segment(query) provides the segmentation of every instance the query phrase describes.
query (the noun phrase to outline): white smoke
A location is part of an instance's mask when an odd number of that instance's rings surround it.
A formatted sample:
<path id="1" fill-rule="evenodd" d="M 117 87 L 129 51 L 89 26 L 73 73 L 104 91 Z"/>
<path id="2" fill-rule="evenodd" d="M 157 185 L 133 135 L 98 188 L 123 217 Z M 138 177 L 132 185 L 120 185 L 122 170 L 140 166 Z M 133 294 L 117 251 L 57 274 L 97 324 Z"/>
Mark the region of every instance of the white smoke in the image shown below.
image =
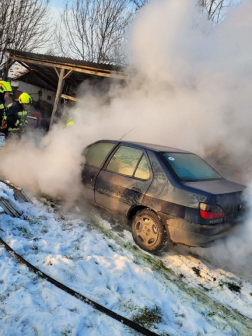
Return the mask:
<path id="1" fill-rule="evenodd" d="M 223 239 L 219 241 L 215 241 L 212 245 L 207 248 L 190 248 L 189 252 L 197 255 L 201 257 L 205 258 L 212 263 L 221 268 L 225 268 L 230 271 L 233 271 L 243 276 L 248 279 L 252 280 L 252 248 L 251 244 L 252 234 L 252 184 L 247 191 L 246 195 L 246 199 L 248 203 L 249 211 L 244 216 L 234 229 L 234 231 Z M 182 247 L 178 247 L 178 251 L 188 252 L 188 249 Z"/>
<path id="2" fill-rule="evenodd" d="M 6 141 L 6 147 L 1 150 L 1 175 L 5 178 L 35 194 L 42 194 L 49 195 L 53 197 L 64 197 L 69 198 L 77 196 L 80 183 L 81 165 L 84 161 L 82 156 L 83 146 L 78 134 L 72 128 L 65 128 L 61 125 L 56 125 L 52 131 L 42 138 L 39 132 L 35 137 L 31 135 L 19 141 L 12 139 Z"/>

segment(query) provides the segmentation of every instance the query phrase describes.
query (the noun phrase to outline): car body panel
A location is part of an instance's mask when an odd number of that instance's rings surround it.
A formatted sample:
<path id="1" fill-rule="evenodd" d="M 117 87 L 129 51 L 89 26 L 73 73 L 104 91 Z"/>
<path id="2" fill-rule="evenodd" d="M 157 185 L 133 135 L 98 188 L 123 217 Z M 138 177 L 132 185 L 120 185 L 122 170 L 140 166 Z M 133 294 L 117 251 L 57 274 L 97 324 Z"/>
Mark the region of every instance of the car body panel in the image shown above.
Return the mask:
<path id="1" fill-rule="evenodd" d="M 203 225 L 188 221 L 188 220 L 170 216 L 166 214 L 162 213 L 158 213 L 158 214 L 167 228 L 170 240 L 174 243 L 184 244 L 184 245 L 197 247 L 205 247 L 217 239 L 221 238 L 225 236 L 235 227 L 235 223 L 224 223 L 211 225 L 203 224 Z"/>
<path id="2" fill-rule="evenodd" d="M 145 151 L 143 149 L 143 153 L 147 161 L 150 172 L 150 176 L 148 180 L 144 180 L 122 175 L 112 172 L 106 170 L 108 164 L 119 146 L 117 146 L 111 154 L 105 165 L 104 165 L 97 178 L 95 186 L 95 202 L 100 205 L 108 209 L 116 212 L 120 215 L 126 216 L 130 208 L 134 205 L 141 204 L 143 198 L 151 183 L 153 176 L 151 167 L 148 161 L 148 158 Z M 130 144 L 124 146 L 132 147 L 132 145 Z"/>
<path id="3" fill-rule="evenodd" d="M 150 187 L 147 192 L 143 201 L 143 204 L 148 204 L 152 198 L 156 206 L 154 210 L 157 211 L 162 211 L 160 206 L 164 206 L 164 202 L 160 202 L 163 201 L 175 204 L 182 206 L 194 208 L 198 208 L 199 202 L 205 202 L 207 199 L 207 195 L 204 191 L 200 191 L 197 193 L 195 193 L 193 188 L 187 187 L 182 183 L 176 178 L 168 168 L 160 154 L 148 151 L 148 156 L 149 156 L 154 175 L 153 180 Z"/>
<path id="4" fill-rule="evenodd" d="M 242 199 L 242 193 L 246 187 L 242 185 L 222 179 L 207 181 L 187 182 L 181 181 L 166 161 L 162 152 L 189 153 L 188 152 L 164 146 L 148 144 L 117 141 L 116 146 L 104 162 L 101 169 L 96 170 L 84 167 L 82 178 L 85 187 L 90 189 L 89 198 L 97 204 L 125 218 L 129 218 L 132 208 L 139 206 L 149 208 L 158 214 L 167 229 L 168 234 L 172 241 L 192 246 L 203 246 L 224 235 L 232 227 L 236 217 L 240 214 Z M 142 180 L 112 172 L 105 170 L 110 160 L 120 145 L 132 147 L 140 149 L 144 152 L 151 172 L 151 177 L 147 180 Z M 199 209 L 200 203 L 215 204 L 221 206 L 225 213 L 225 217 L 220 219 L 208 220 L 201 217 Z"/>
<path id="5" fill-rule="evenodd" d="M 241 210 L 241 206 L 243 202 L 242 197 L 242 193 L 245 189 L 245 186 L 223 179 L 222 180 L 208 181 L 188 182 L 184 185 L 195 188 L 195 190 L 201 190 L 205 191 L 209 193 L 208 201 L 207 202 L 211 204 L 218 204 L 224 210 L 226 217 L 231 215 L 236 214 Z"/>
<path id="6" fill-rule="evenodd" d="M 96 180 L 98 176 L 99 173 L 107 160 L 115 150 L 117 148 L 118 142 L 109 140 L 105 141 L 108 142 L 115 144 L 115 147 L 111 149 L 111 150 L 105 158 L 100 168 L 88 165 L 84 163 L 81 175 L 83 187 L 83 191 L 86 198 L 91 201 L 95 202 L 94 192 Z M 103 141 L 98 141 L 87 147 L 87 148 L 95 144 L 101 142 L 105 142 Z"/>
<path id="7" fill-rule="evenodd" d="M 142 199 L 148 188 L 151 182 L 151 179 L 146 181 L 144 180 L 140 180 L 106 171 L 102 170 L 99 174 L 95 187 L 95 199 L 96 203 L 110 210 L 117 212 L 121 215 L 127 216 L 126 215 L 131 206 L 137 204 L 141 203 Z"/>
<path id="8" fill-rule="evenodd" d="M 96 180 L 97 177 L 101 169 L 92 166 L 86 165 L 84 164 L 82 172 L 82 182 L 84 186 L 84 194 L 87 199 L 91 201 L 95 201 L 94 194 L 94 188 Z"/>
<path id="9" fill-rule="evenodd" d="M 220 179 L 222 180 L 203 181 L 189 182 L 184 182 L 185 186 L 191 187 L 197 190 L 205 191 L 214 195 L 218 195 L 230 193 L 241 192 L 239 191 L 246 189 L 243 185 L 232 182 L 225 179 Z"/>

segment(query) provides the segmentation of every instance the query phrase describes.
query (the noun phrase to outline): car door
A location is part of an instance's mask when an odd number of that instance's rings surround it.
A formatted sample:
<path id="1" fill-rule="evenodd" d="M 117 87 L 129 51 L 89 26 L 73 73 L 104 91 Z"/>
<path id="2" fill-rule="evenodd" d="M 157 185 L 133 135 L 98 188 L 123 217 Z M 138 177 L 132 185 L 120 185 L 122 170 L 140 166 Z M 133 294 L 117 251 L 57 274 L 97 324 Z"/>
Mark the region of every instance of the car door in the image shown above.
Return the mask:
<path id="1" fill-rule="evenodd" d="M 82 182 L 84 186 L 84 194 L 87 199 L 94 201 L 94 187 L 96 179 L 106 159 L 110 153 L 117 144 L 114 142 L 105 141 L 103 142 L 98 142 L 91 145 L 86 148 L 84 154 L 85 158 L 85 162 L 83 166 L 82 173 Z"/>
<path id="2" fill-rule="evenodd" d="M 109 161 L 100 172 L 97 178 L 95 186 L 95 199 L 96 203 L 121 215 L 125 216 L 132 205 L 139 204 L 144 196 L 151 182 L 152 178 L 151 166 L 150 166 L 147 155 L 143 149 L 136 148 L 124 145 L 120 145 L 119 147 L 112 156 Z"/>

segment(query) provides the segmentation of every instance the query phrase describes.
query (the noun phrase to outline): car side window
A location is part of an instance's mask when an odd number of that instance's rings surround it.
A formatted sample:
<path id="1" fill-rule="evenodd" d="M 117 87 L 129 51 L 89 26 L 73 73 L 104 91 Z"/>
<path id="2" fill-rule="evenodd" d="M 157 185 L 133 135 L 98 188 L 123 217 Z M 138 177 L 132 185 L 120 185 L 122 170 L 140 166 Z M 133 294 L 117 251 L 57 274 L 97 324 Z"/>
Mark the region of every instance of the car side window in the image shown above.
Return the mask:
<path id="1" fill-rule="evenodd" d="M 145 155 L 143 155 L 141 160 L 134 175 L 134 177 L 145 180 L 149 179 L 150 175 L 150 171 L 148 165 Z"/>
<path id="2" fill-rule="evenodd" d="M 100 169 L 105 159 L 109 153 L 115 145 L 116 144 L 112 143 L 100 142 L 102 143 L 97 143 L 88 147 L 85 151 L 84 155 L 85 157 L 85 164 L 88 165 L 93 166 Z"/>
<path id="3" fill-rule="evenodd" d="M 134 172 L 141 157 L 143 153 L 144 152 L 140 150 L 135 148 L 124 146 L 120 146 L 119 148 L 113 156 L 110 161 L 108 165 L 106 170 L 124 175 L 129 176 L 133 176 Z"/>

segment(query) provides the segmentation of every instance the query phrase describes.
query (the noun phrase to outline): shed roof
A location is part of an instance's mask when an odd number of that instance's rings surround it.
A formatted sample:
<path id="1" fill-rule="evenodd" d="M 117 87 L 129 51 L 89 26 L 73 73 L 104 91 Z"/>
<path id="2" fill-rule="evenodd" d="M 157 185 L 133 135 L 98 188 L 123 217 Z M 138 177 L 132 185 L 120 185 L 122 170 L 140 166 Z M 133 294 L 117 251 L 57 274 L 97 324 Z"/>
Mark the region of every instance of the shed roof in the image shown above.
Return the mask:
<path id="1" fill-rule="evenodd" d="M 64 93 L 73 95 L 79 85 L 85 80 L 95 80 L 95 78 L 105 79 L 108 78 L 124 79 L 125 77 L 121 67 L 113 65 L 89 62 L 81 60 L 76 60 L 69 58 L 34 53 L 17 50 L 9 49 L 9 59 L 18 62 L 26 68 L 30 73 L 19 77 L 18 80 L 23 80 L 28 83 L 42 87 L 56 92 L 58 84 L 58 69 L 65 69 L 68 74 L 65 79 Z"/>
<path id="2" fill-rule="evenodd" d="M 69 58 L 59 56 L 55 56 L 42 54 L 28 52 L 17 50 L 12 49 L 8 49 L 11 58 L 17 57 L 18 58 L 22 57 L 28 60 L 38 60 L 44 62 L 49 62 L 56 65 L 70 65 L 82 68 L 89 68 L 94 70 L 98 70 L 106 72 L 122 72 L 122 67 L 114 65 L 107 64 L 101 63 L 87 62 L 89 61 L 80 60 Z"/>

